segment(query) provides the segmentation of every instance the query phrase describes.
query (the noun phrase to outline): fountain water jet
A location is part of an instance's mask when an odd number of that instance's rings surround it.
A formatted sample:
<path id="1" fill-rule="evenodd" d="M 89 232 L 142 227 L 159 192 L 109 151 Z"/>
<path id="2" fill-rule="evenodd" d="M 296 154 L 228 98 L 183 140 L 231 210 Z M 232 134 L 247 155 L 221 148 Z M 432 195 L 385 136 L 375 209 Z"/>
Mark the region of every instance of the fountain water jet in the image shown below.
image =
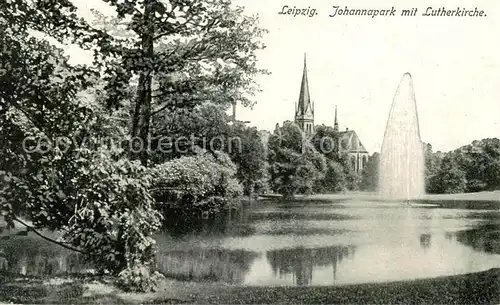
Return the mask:
<path id="1" fill-rule="evenodd" d="M 424 157 L 423 144 L 420 137 L 417 109 L 412 78 L 409 73 L 405 73 L 399 85 L 394 98 L 389 115 L 382 145 L 380 159 L 379 184 L 379 192 L 381 196 L 387 199 L 402 199 L 407 200 L 416 198 L 425 194 L 424 166 Z"/>

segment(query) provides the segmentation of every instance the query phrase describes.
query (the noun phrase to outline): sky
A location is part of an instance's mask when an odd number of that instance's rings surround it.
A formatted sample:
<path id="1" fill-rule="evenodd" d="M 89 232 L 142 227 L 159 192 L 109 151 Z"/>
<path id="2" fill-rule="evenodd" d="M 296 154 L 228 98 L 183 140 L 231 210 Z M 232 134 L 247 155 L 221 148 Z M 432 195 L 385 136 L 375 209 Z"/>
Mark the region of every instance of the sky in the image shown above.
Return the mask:
<path id="1" fill-rule="evenodd" d="M 270 30 L 263 40 L 267 47 L 257 53 L 260 67 L 268 70 L 272 74 L 256 78 L 262 89 L 255 97 L 256 105 L 252 108 L 237 107 L 237 119 L 250 121 L 251 125 L 272 131 L 277 123 L 293 119 L 295 106 L 299 96 L 304 54 L 306 52 L 310 94 L 315 106 L 315 124 L 333 125 L 335 104 L 337 105 L 340 129 L 355 130 L 369 153 L 380 150 L 389 110 L 398 85 L 404 73 L 409 72 L 413 77 L 422 141 L 432 144 L 434 150 L 448 151 L 484 138 L 500 137 L 500 1 L 492 0 L 473 1 L 451 0 L 430 1 L 426 0 L 352 0 L 343 2 L 319 0 L 232 0 L 237 5 L 244 6 L 247 15 L 259 14 L 261 27 Z M 336 5 L 343 9 L 346 5 L 350 8 L 383 9 L 396 8 L 396 17 L 344 16 L 329 17 Z M 425 17 L 420 15 L 430 6 L 434 8 L 444 7 L 451 10 L 459 8 L 484 10 L 487 17 Z M 91 7 L 106 12 L 110 8 L 100 0 L 73 0 L 85 16 Z M 289 8 L 316 9 L 317 15 L 310 17 L 278 14 L 286 4 Z M 400 10 L 415 7 L 419 10 L 416 17 L 400 17 Z M 74 58 L 81 61 L 85 56 L 75 47 L 70 47 L 67 52 Z"/>

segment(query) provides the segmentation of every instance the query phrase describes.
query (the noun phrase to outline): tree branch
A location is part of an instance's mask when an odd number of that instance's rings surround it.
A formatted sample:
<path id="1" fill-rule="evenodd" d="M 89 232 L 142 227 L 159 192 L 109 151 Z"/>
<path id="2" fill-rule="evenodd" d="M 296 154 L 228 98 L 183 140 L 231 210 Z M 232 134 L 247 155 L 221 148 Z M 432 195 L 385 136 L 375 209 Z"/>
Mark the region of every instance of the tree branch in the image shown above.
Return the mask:
<path id="1" fill-rule="evenodd" d="M 81 250 L 67 245 L 61 242 L 59 242 L 55 240 L 45 236 L 37 231 L 36 230 L 35 228 L 27 224 L 21 220 L 17 218 L 14 218 L 14 220 L 25 226 L 29 231 L 31 231 L 43 239 L 56 244 L 67 249 L 78 252 L 83 254 L 87 254 L 85 252 Z"/>

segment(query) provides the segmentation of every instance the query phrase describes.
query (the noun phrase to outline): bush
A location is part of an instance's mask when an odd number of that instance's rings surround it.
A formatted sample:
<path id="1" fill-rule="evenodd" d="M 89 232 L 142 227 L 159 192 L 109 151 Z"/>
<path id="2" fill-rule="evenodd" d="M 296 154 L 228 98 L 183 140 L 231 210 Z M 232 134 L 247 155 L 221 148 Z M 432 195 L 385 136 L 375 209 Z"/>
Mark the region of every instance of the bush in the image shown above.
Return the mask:
<path id="1" fill-rule="evenodd" d="M 153 170 L 153 181 L 152 185 L 153 195 L 157 202 L 166 203 L 175 208 L 181 209 L 190 213 L 204 213 L 209 215 L 220 212 L 222 208 L 226 207 L 242 195 L 242 188 L 235 177 L 236 173 L 236 168 L 229 158 L 227 154 L 219 152 L 214 153 L 204 152 L 200 152 L 198 155 L 181 158 L 166 162 L 157 166 Z"/>
<path id="2" fill-rule="evenodd" d="M 144 292 L 149 292 L 156 291 L 159 287 L 160 280 L 164 278 L 160 273 L 152 270 L 140 264 L 137 264 L 131 268 L 126 269 L 119 273 L 116 283 L 118 287 L 119 287 L 126 291 L 131 291 L 133 286 L 134 290 L 138 290 Z"/>
<path id="3" fill-rule="evenodd" d="M 154 209 L 154 201 L 149 192 L 151 176 L 148 174 L 148 170 L 137 162 L 133 162 L 126 159 L 115 161 L 106 153 L 100 152 L 83 159 L 72 180 L 76 191 L 65 194 L 66 199 L 73 203 L 75 212 L 68 220 L 67 225 L 63 227 L 65 240 L 83 251 L 86 257 L 91 260 L 101 272 L 108 272 L 114 275 L 125 274 L 139 268 L 148 268 L 152 270 L 155 253 L 155 242 L 151 235 L 160 228 L 161 215 Z M 153 280 L 150 273 L 143 272 L 138 275 L 148 277 L 139 279 L 139 286 L 134 286 L 138 281 L 131 282 L 127 290 L 142 291 L 147 285 L 141 283 L 148 283 Z"/>

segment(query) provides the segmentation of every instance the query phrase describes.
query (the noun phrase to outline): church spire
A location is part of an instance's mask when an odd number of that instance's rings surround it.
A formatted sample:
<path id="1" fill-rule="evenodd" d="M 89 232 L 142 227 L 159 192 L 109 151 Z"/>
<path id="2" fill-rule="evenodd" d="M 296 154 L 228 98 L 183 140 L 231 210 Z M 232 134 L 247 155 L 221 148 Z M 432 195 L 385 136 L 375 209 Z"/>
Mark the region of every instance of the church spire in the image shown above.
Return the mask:
<path id="1" fill-rule="evenodd" d="M 307 67 L 306 54 L 304 54 L 304 63 L 302 80 L 301 85 L 300 92 L 295 114 L 295 122 L 306 134 L 311 135 L 314 131 L 314 107 L 311 102 L 309 91 L 307 71 Z"/>
<path id="2" fill-rule="evenodd" d="M 307 113 L 309 109 L 312 110 L 308 83 L 307 68 L 307 62 L 306 55 L 304 52 L 304 62 L 303 73 L 300 91 L 298 105 L 298 107 L 296 115 L 303 115 Z"/>
<path id="3" fill-rule="evenodd" d="M 335 111 L 334 126 L 334 131 L 337 132 L 339 131 L 339 127 L 337 113 L 337 105 L 335 105 Z"/>

